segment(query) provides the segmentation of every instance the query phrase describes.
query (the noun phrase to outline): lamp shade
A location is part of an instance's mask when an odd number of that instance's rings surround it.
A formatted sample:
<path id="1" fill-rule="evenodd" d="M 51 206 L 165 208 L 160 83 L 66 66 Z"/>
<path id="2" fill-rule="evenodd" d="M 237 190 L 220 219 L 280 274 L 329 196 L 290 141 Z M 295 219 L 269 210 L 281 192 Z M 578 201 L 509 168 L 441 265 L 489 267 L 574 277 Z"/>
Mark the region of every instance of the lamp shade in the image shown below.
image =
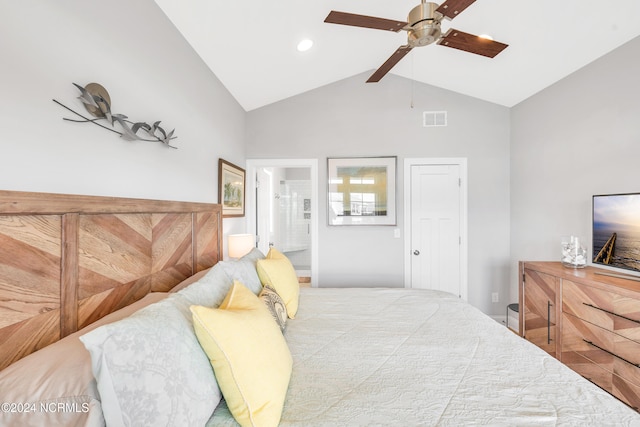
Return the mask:
<path id="1" fill-rule="evenodd" d="M 254 239 L 254 235 L 250 234 L 236 234 L 228 236 L 228 253 L 229 257 L 234 258 L 239 258 L 250 252 L 255 246 Z"/>

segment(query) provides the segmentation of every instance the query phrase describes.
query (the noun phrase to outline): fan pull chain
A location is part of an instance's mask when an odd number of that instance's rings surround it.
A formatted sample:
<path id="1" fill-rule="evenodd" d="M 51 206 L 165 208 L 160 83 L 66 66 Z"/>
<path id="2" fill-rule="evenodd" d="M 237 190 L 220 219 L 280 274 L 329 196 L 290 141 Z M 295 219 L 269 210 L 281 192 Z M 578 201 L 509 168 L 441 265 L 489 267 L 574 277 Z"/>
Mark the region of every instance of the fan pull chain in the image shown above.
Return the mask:
<path id="1" fill-rule="evenodd" d="M 414 107 L 414 82 L 415 84 L 414 77 L 415 73 L 414 62 L 414 55 L 411 55 L 411 63 L 412 61 L 411 68 L 412 73 L 411 80 L 411 89 L 410 104 L 410 108 L 413 109 Z"/>

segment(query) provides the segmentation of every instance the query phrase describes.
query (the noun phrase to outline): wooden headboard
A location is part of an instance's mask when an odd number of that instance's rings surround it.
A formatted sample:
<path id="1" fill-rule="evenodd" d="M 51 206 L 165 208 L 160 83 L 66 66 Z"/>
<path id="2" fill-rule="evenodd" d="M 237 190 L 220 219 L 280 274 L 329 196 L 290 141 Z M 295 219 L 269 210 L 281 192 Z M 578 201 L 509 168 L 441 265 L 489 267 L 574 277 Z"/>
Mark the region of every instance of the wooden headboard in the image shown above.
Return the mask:
<path id="1" fill-rule="evenodd" d="M 135 301 L 152 291 L 167 291 L 186 278 L 217 263 L 222 257 L 222 225 L 221 206 L 216 204 L 5 191 L 0 190 L 0 369 L 25 356 L 68 335 L 106 315 Z"/>

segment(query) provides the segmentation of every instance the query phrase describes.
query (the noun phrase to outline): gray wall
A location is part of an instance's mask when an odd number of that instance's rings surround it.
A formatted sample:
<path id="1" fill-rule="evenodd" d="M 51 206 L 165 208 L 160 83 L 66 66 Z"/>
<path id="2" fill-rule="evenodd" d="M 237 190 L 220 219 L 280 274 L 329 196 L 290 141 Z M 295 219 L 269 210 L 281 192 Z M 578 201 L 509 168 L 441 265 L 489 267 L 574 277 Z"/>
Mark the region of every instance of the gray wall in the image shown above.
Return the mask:
<path id="1" fill-rule="evenodd" d="M 153 0 L 99 2 L 78 0 L 29 0 L 16 2 L 2 2 L 0 9 L 0 127 L 0 189 L 212 202 L 217 202 L 217 161 L 220 156 L 239 165 L 245 164 L 244 142 L 245 112 L 206 66 L 162 12 Z M 125 114 L 135 121 L 153 122 L 160 119 L 166 130 L 176 129 L 178 151 L 153 142 L 128 142 L 110 132 L 93 125 L 65 122 L 61 118 L 74 116 L 53 102 L 53 97 L 79 112 L 85 111 L 73 82 L 83 85 L 92 82 L 99 82 L 110 92 L 113 112 Z M 245 223 L 235 220 L 224 223 L 226 231 L 243 231 Z"/>
<path id="2" fill-rule="evenodd" d="M 560 260 L 560 237 L 569 234 L 584 236 L 591 250 L 591 196 L 595 194 L 632 192 L 640 191 L 640 53 L 640 37 L 628 43 L 514 107 L 511 112 L 511 233 L 512 295 L 517 295 L 517 260 Z"/>
<path id="3" fill-rule="evenodd" d="M 508 293 L 509 255 L 509 109 L 452 92 L 391 75 L 386 76 L 379 84 L 364 84 L 369 73 L 364 73 L 247 113 L 246 150 L 247 158 L 318 158 L 320 210 L 319 249 L 320 286 L 404 286 L 403 240 L 393 237 L 393 227 L 328 227 L 326 216 L 326 157 L 398 155 L 398 187 L 397 191 L 398 227 L 403 229 L 403 160 L 408 157 L 468 157 L 469 263 L 469 301 L 487 313 L 503 313 Z M 426 110 L 448 110 L 448 128 L 426 128 L 422 126 L 422 113 Z M 492 304 L 490 293 L 499 291 L 503 298 L 499 304 Z"/>

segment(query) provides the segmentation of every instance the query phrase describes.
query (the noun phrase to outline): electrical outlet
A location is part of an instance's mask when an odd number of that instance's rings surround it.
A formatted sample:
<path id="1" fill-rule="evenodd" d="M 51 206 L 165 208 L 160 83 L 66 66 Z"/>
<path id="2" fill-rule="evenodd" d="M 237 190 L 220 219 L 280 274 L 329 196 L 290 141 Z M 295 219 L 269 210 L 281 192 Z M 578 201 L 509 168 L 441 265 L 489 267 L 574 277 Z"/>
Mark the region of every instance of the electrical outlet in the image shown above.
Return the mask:
<path id="1" fill-rule="evenodd" d="M 497 292 L 493 292 L 492 295 L 492 302 L 495 303 L 499 302 L 499 293 Z"/>

